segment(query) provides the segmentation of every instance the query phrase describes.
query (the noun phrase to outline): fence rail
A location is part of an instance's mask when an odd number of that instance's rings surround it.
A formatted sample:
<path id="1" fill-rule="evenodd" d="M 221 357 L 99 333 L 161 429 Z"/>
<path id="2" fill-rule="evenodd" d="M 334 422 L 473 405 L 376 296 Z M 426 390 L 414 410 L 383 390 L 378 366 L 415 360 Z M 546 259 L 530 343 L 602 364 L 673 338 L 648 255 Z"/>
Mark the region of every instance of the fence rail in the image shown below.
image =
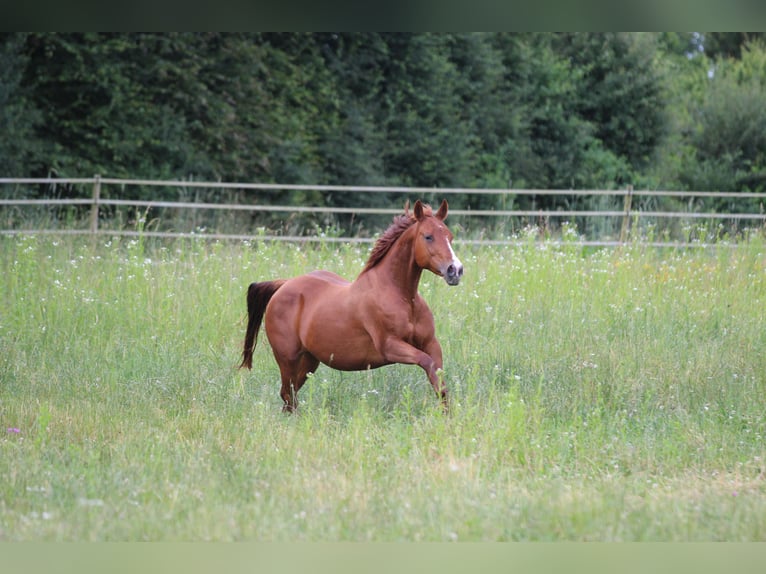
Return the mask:
<path id="1" fill-rule="evenodd" d="M 556 218 L 621 218 L 620 239 L 600 240 L 582 240 L 575 242 L 586 246 L 609 246 L 625 244 L 633 222 L 644 218 L 669 219 L 749 221 L 766 229 L 766 215 L 761 201 L 759 213 L 737 213 L 641 210 L 635 208 L 633 200 L 639 197 L 707 198 L 743 200 L 765 200 L 766 193 L 634 190 L 630 187 L 616 190 L 561 190 L 445 188 L 274 184 L 104 178 L 97 175 L 91 178 L 0 178 L 0 185 L 40 185 L 52 187 L 78 185 L 91 186 L 90 197 L 56 199 L 0 198 L 0 206 L 90 206 L 89 229 L 0 229 L 0 234 L 99 234 L 172 238 L 179 237 L 197 237 L 240 240 L 256 239 L 291 241 L 372 242 L 373 238 L 353 237 L 321 237 L 311 236 L 153 231 L 103 229 L 100 225 L 99 208 L 106 206 L 126 206 L 140 208 L 163 208 L 278 213 L 355 214 L 387 215 L 401 213 L 399 208 L 309 206 L 204 202 L 115 199 L 102 197 L 102 186 L 135 186 L 255 191 L 299 191 L 348 192 L 374 194 L 395 193 L 422 196 L 476 195 L 513 197 L 522 196 L 623 197 L 623 209 L 587 210 L 513 209 L 481 210 L 451 209 L 451 215 L 490 218 L 524 217 L 541 219 Z M 501 245 L 518 243 L 511 239 L 482 239 L 463 239 L 462 243 Z M 652 241 L 647 244 L 658 246 L 699 246 L 705 243 L 676 241 Z"/>

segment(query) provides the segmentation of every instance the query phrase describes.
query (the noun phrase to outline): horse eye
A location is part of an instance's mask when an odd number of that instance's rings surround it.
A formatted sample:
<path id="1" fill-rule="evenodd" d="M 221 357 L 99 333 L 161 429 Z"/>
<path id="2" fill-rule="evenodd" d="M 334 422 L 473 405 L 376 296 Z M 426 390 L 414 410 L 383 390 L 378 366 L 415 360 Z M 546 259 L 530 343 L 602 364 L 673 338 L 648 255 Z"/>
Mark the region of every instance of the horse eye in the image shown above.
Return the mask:
<path id="1" fill-rule="evenodd" d="M 424 237 L 424 239 L 428 242 L 432 242 L 433 240 L 433 235 L 429 234 L 426 234 Z"/>

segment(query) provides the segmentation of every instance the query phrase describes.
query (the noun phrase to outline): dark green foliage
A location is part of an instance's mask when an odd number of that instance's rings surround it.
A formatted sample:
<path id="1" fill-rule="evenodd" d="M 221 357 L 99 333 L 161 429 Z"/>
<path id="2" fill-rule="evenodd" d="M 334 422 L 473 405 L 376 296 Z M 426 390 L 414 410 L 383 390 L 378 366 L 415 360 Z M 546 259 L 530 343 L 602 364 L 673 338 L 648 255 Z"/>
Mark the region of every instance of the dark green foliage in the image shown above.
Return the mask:
<path id="1" fill-rule="evenodd" d="M 761 42 L 757 41 L 739 46 L 740 58 L 718 57 L 713 59 L 697 53 L 691 60 L 686 57 L 674 66 L 676 77 L 671 85 L 674 90 L 668 112 L 673 118 L 673 133 L 662 145 L 655 169 L 668 187 L 686 190 L 713 191 L 763 191 L 766 187 L 766 110 L 764 94 L 766 90 L 766 49 Z M 725 211 L 733 207 L 724 199 L 711 199 L 703 202 L 706 208 Z M 751 211 L 760 212 L 764 203 L 753 200 L 750 205 Z M 740 211 L 749 209 L 746 203 L 739 201 L 736 209 Z"/>
<path id="2" fill-rule="evenodd" d="M 34 161 L 37 149 L 37 141 L 34 134 L 35 127 L 39 124 L 39 115 L 29 103 L 27 91 L 21 85 L 22 74 L 28 63 L 23 51 L 25 35 L 2 33 L 0 37 L 0 135 L 0 176 L 11 175 L 22 175 L 26 173 L 26 165 Z"/>
<path id="3" fill-rule="evenodd" d="M 698 41 L 702 50 L 711 58 L 740 58 L 744 47 L 748 44 L 754 41 L 762 41 L 766 36 L 763 32 L 707 32 L 699 35 Z"/>
<path id="4" fill-rule="evenodd" d="M 594 128 L 594 135 L 616 156 L 625 158 L 632 167 L 641 168 L 647 165 L 662 134 L 664 102 L 661 91 L 661 84 L 653 62 L 657 39 L 648 35 L 620 33 L 570 33 L 557 35 L 553 38 L 558 52 L 572 63 L 582 76 L 574 88 L 575 106 L 578 116 L 589 122 Z"/>
<path id="5" fill-rule="evenodd" d="M 276 111 L 268 107 L 269 76 L 261 65 L 263 48 L 246 36 L 223 34 L 36 34 L 27 39 L 29 62 L 26 80 L 44 117 L 41 136 L 48 145 L 46 168 L 64 177 L 96 173 L 121 177 L 178 177 L 202 179 L 250 178 L 267 174 L 270 141 L 282 125 Z M 276 89 L 289 89 L 289 83 L 281 81 Z M 279 71 L 279 61 L 272 63 L 273 74 Z"/>
<path id="6" fill-rule="evenodd" d="M 350 185 L 394 185 L 499 188 L 613 188 L 627 185 L 690 189 L 762 189 L 764 165 L 763 47 L 753 41 L 759 34 L 643 33 L 464 33 L 442 34 L 368 33 L 31 33 L 0 35 L 0 176 L 103 176 Z M 385 204 L 401 207 L 405 197 L 316 192 L 256 194 L 258 203 Z M 507 200 L 454 195 L 454 206 L 474 209 L 509 208 Z M 516 207 L 573 207 L 564 195 L 542 206 L 534 196 L 514 199 Z M 164 190 L 132 188 L 136 196 L 157 198 Z M 233 199 L 251 202 L 256 195 L 243 193 Z M 362 218 L 343 225 L 365 225 Z M 316 219 L 317 226 L 338 223 Z"/>

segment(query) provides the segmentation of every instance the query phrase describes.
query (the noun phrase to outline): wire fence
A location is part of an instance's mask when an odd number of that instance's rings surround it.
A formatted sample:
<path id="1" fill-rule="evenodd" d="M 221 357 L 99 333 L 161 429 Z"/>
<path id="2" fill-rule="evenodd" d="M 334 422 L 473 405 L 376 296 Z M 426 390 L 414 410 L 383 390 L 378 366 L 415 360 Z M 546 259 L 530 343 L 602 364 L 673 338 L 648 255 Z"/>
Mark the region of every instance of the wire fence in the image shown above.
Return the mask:
<path id="1" fill-rule="evenodd" d="M 507 245 L 525 241 L 508 229 L 534 228 L 549 239 L 589 246 L 615 246 L 638 240 L 653 246 L 705 246 L 755 231 L 763 233 L 766 228 L 765 193 L 635 190 L 631 187 L 617 190 L 565 190 L 442 188 L 371 186 L 298 185 L 261 183 L 239 183 L 103 178 L 97 175 L 91 178 L 0 178 L 0 234 L 76 234 L 173 238 L 192 237 L 227 240 L 319 241 L 330 242 L 372 242 L 375 238 L 358 233 L 325 232 L 335 217 L 394 216 L 403 210 L 374 204 L 391 204 L 391 197 L 458 199 L 450 209 L 450 218 L 457 218 L 465 232 L 455 241 L 483 245 Z M 162 228 L 161 217 L 154 217 L 155 226 L 147 225 L 146 214 L 164 211 L 171 213 L 187 212 L 188 217 L 167 217 L 177 228 L 183 221 L 191 229 Z M 175 190 L 176 199 L 125 199 L 131 189 L 140 189 L 150 196 L 158 188 Z M 293 224 L 273 232 L 266 226 L 258 226 L 255 215 L 265 215 L 280 223 L 292 218 Z M 331 194 L 357 194 L 353 205 L 334 205 Z M 52 217 L 25 217 L 21 211 L 28 208 L 55 210 Z M 551 202 L 552 198 L 576 207 L 529 208 L 530 204 Z M 304 225 L 295 216 L 323 217 L 324 225 Z M 228 219 L 217 220 L 197 215 L 204 212 L 228 214 Z M 491 208 L 464 207 L 484 198 Z M 726 202 L 726 211 L 710 209 L 711 202 Z M 199 221 L 218 222 L 210 228 L 198 226 Z M 120 214 L 120 208 L 132 210 L 132 219 Z M 567 237 L 549 231 L 569 229 Z M 656 208 L 669 199 L 670 209 Z M 246 214 L 235 222 L 232 214 Z M 61 215 L 69 208 L 74 215 Z M 591 208 L 577 208 L 578 203 Z M 526 202 L 526 208 L 515 207 Z"/>

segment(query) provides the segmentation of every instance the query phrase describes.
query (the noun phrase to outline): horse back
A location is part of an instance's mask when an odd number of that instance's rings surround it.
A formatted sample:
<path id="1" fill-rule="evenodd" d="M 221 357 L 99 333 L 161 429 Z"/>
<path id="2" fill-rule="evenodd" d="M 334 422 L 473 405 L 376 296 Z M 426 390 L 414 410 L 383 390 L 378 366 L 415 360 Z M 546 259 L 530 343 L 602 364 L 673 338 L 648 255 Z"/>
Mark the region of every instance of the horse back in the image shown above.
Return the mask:
<path id="1" fill-rule="evenodd" d="M 349 281 L 334 273 L 329 271 L 323 270 L 317 270 L 309 273 L 303 276 L 304 277 L 321 280 L 334 285 L 339 285 L 346 286 L 350 284 Z"/>

